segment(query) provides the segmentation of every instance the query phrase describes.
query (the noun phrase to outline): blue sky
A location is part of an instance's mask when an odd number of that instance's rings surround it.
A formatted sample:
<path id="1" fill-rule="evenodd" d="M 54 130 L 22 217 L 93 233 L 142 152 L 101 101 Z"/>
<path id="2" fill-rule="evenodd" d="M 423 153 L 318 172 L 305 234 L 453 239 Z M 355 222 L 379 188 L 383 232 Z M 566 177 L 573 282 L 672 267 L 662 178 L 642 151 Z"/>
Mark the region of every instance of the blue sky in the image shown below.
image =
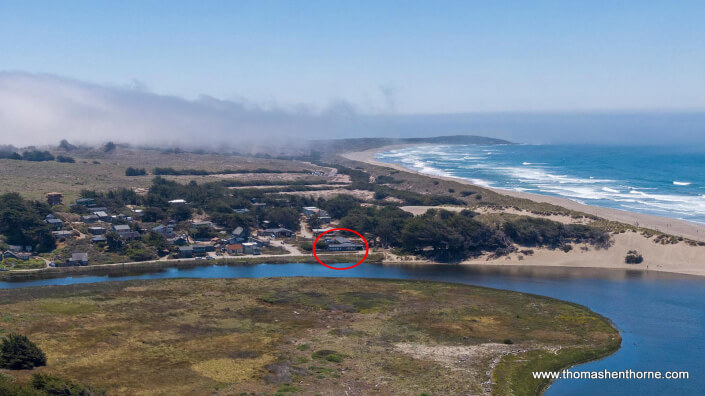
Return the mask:
<path id="1" fill-rule="evenodd" d="M 0 70 L 50 74 L 100 85 L 145 87 L 153 93 L 195 99 L 204 94 L 224 100 L 247 101 L 262 106 L 326 106 L 338 100 L 350 102 L 362 113 L 418 114 L 511 111 L 538 111 L 705 110 L 705 1 L 561 1 L 515 2 L 465 1 L 424 2 L 408 1 L 190 1 L 0 1 Z"/>

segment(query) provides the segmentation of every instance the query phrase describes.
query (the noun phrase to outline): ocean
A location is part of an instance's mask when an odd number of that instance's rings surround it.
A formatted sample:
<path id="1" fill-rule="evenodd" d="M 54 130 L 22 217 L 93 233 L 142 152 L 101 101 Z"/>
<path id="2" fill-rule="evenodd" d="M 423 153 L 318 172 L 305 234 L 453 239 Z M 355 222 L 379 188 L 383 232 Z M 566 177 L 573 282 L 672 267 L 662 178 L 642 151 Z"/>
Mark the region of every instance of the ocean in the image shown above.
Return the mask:
<path id="1" fill-rule="evenodd" d="M 705 224 L 705 147 L 552 145 L 442 145 L 405 148 L 376 154 L 378 161 L 400 164 L 411 169 L 427 174 L 463 178 L 481 186 L 562 197 L 586 204 L 681 219 Z"/>

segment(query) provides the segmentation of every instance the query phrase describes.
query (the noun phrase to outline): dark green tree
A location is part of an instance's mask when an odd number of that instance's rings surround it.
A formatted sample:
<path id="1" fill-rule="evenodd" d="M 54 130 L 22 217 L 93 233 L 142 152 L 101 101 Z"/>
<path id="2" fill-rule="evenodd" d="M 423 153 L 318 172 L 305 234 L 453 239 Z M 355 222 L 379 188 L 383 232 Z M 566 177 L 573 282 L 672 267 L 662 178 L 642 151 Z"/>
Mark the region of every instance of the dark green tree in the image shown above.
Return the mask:
<path id="1" fill-rule="evenodd" d="M 15 333 L 11 333 L 3 339 L 0 348 L 0 367 L 15 370 L 31 369 L 35 367 L 45 366 L 47 359 L 45 354 L 40 350 L 38 346 L 28 339 L 26 336 Z"/>

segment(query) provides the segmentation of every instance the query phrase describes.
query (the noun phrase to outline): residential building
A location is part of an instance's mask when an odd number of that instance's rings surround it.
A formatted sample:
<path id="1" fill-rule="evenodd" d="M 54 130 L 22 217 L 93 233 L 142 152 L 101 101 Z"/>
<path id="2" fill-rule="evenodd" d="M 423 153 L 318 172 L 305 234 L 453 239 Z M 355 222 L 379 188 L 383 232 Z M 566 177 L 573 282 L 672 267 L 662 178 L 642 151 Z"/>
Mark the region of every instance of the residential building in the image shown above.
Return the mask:
<path id="1" fill-rule="evenodd" d="M 57 231 L 52 231 L 52 236 L 54 239 L 67 238 L 72 237 L 72 231 L 64 230 L 61 230 Z"/>
<path id="2" fill-rule="evenodd" d="M 73 253 L 71 257 L 68 262 L 69 262 L 69 265 L 79 265 L 84 266 L 88 264 L 88 253 Z"/>
<path id="3" fill-rule="evenodd" d="M 291 237 L 294 233 L 294 232 L 288 229 L 284 228 L 268 228 L 270 229 L 265 229 L 259 234 L 262 235 L 267 235 L 271 236 L 275 238 L 284 237 Z"/>
<path id="4" fill-rule="evenodd" d="M 44 222 L 50 226 L 52 228 L 57 231 L 62 229 L 63 225 L 63 221 L 61 219 L 57 218 L 52 215 L 48 215 L 47 218 L 45 218 Z"/>
<path id="5" fill-rule="evenodd" d="M 106 233 L 106 229 L 102 227 L 88 227 L 88 233 L 92 235 L 102 235 Z"/>
<path id="6" fill-rule="evenodd" d="M 251 242 L 242 243 L 242 245 L 244 254 L 251 254 L 256 255 L 261 254 L 261 248 L 255 243 Z"/>
<path id="7" fill-rule="evenodd" d="M 150 230 L 153 232 L 158 233 L 162 235 L 166 238 L 172 238 L 174 235 L 174 228 L 170 226 L 163 225 L 159 225 L 159 226 L 154 227 Z"/>
<path id="8" fill-rule="evenodd" d="M 62 193 L 54 192 L 51 192 L 47 193 L 47 203 L 51 206 L 62 205 L 63 195 Z"/>
<path id="9" fill-rule="evenodd" d="M 76 205 L 83 206 L 87 207 L 92 206 L 95 204 L 95 200 L 92 198 L 81 198 L 76 200 Z"/>
<path id="10" fill-rule="evenodd" d="M 232 255 L 233 254 L 243 254 L 244 250 L 242 244 L 229 244 L 227 247 L 227 253 Z"/>

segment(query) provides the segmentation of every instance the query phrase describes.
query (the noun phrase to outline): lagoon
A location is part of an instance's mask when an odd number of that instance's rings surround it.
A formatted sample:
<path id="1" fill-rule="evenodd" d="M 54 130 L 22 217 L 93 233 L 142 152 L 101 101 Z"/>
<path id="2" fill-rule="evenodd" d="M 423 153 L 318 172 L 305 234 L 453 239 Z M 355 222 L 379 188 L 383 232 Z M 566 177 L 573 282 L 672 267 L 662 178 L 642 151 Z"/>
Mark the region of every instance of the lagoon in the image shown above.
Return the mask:
<path id="1" fill-rule="evenodd" d="M 334 271 L 317 264 L 216 265 L 191 268 L 170 268 L 148 273 L 113 276 L 81 276 L 14 282 L 0 282 L 0 288 L 12 288 L 142 279 L 177 278 L 211 278 L 301 276 L 383 278 L 447 281 L 538 294 L 582 304 L 612 320 L 619 329 L 623 338 L 622 348 L 615 354 L 602 360 L 578 366 L 578 370 L 629 370 L 688 371 L 691 378 L 684 380 L 558 380 L 547 390 L 546 395 L 620 394 L 627 395 L 676 394 L 699 394 L 705 387 L 705 315 L 705 278 L 636 271 L 562 268 L 435 265 L 387 265 L 363 264 L 348 271 Z M 344 267 L 351 264 L 337 264 Z"/>

